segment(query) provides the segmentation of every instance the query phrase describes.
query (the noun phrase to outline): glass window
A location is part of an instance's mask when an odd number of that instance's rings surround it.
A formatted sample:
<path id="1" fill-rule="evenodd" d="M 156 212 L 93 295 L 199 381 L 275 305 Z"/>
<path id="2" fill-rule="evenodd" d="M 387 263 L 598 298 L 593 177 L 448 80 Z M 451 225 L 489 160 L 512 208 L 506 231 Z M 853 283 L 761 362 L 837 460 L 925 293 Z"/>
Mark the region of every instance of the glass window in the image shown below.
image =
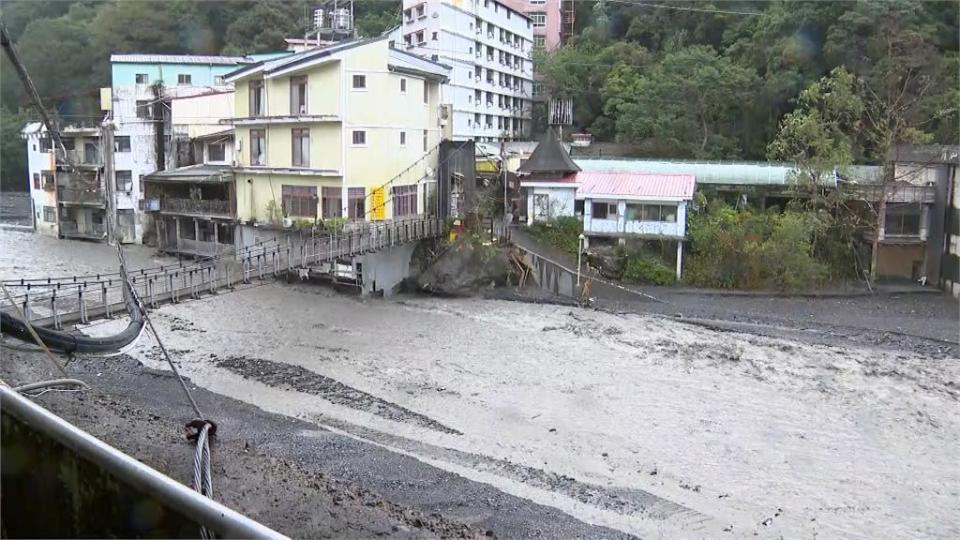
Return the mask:
<path id="1" fill-rule="evenodd" d="M 644 204 L 642 208 L 641 220 L 644 221 L 653 222 L 660 221 L 660 205 L 648 205 Z"/>
<path id="2" fill-rule="evenodd" d="M 428 147 L 428 131 L 424 129 L 422 139 L 423 152 L 426 152 Z"/>
<path id="3" fill-rule="evenodd" d="M 406 92 L 406 82 L 407 82 L 405 78 L 401 78 L 400 81 L 400 92 L 405 94 Z"/>
<path id="4" fill-rule="evenodd" d="M 423 103 L 426 104 L 429 102 L 429 86 L 428 82 L 424 79 L 423 88 Z"/>
<path id="5" fill-rule="evenodd" d="M 44 206 L 43 208 L 44 222 L 52 223 L 56 221 L 56 212 L 55 207 L 49 206 Z"/>
<path id="6" fill-rule="evenodd" d="M 352 78 L 352 87 L 355 89 L 366 89 L 366 79 L 365 75 L 358 75 L 354 74 Z"/>
<path id="7" fill-rule="evenodd" d="M 617 203 L 597 202 L 593 202 L 591 208 L 592 219 L 616 219 L 617 215 Z"/>
<path id="8" fill-rule="evenodd" d="M 189 74 L 178 74 L 178 85 L 191 85 L 192 83 L 192 76 Z"/>
<path id="9" fill-rule="evenodd" d="M 136 84 L 149 84 L 149 78 L 148 74 L 140 73 L 139 73 L 135 75 L 135 80 Z"/>
<path id="10" fill-rule="evenodd" d="M 33 188 L 37 190 L 41 189 L 40 177 L 40 173 L 33 173 Z"/>
<path id="11" fill-rule="evenodd" d="M 116 136 L 114 139 L 114 148 L 115 152 L 130 152 L 131 149 L 130 144 L 130 136 Z"/>
<path id="12" fill-rule="evenodd" d="M 225 161 L 225 143 L 212 143 L 208 145 L 208 160 L 212 162 L 221 162 Z"/>
<path id="13" fill-rule="evenodd" d="M 255 80 L 249 82 L 249 116 L 262 116 L 265 114 L 264 83 L 262 80 Z"/>
<path id="14" fill-rule="evenodd" d="M 261 129 L 254 130 L 250 130 L 250 165 L 266 165 L 266 149 L 265 130 Z"/>
<path id="15" fill-rule="evenodd" d="M 348 217 L 351 219 L 365 219 L 365 189 L 362 187 L 348 188 Z"/>
<path id="16" fill-rule="evenodd" d="M 393 203 L 393 218 L 399 218 L 417 215 L 417 185 L 408 185 L 406 186 L 393 186 L 391 189 L 391 199 Z"/>
<path id="17" fill-rule="evenodd" d="M 661 221 L 675 223 L 677 218 L 677 205 L 661 205 Z"/>
<path id="18" fill-rule="evenodd" d="M 886 207 L 884 225 L 884 232 L 886 236 L 919 236 L 920 232 L 921 204 L 917 203 L 887 203 Z"/>
<path id="19" fill-rule="evenodd" d="M 317 188 L 310 186 L 297 186 L 281 185 L 282 197 L 282 204 L 284 213 L 288 217 L 311 218 L 315 219 L 317 216 Z"/>
<path id="20" fill-rule="evenodd" d="M 52 138 L 44 136 L 40 138 L 40 144 L 39 142 L 41 152 L 48 152 L 52 150 Z"/>
<path id="21" fill-rule="evenodd" d="M 151 102 L 147 100 L 136 100 L 136 117 L 146 119 L 152 118 L 152 111 Z"/>
<path id="22" fill-rule="evenodd" d="M 62 138 L 61 141 L 63 145 L 66 150 L 74 150 L 75 148 L 75 139 L 71 138 Z"/>
<path id="23" fill-rule="evenodd" d="M 310 158 L 309 153 L 310 142 L 309 129 L 295 128 L 292 131 L 292 150 L 293 154 L 292 161 L 294 167 L 310 167 Z"/>
<path id="24" fill-rule="evenodd" d="M 533 41 L 535 49 L 536 48 L 541 49 L 545 47 L 545 36 L 534 36 Z"/>
<path id="25" fill-rule="evenodd" d="M 132 190 L 132 171 L 126 170 L 117 170 L 115 174 L 116 187 L 117 191 L 130 193 Z"/>
<path id="26" fill-rule="evenodd" d="M 546 19 L 546 12 L 534 12 L 530 14 L 530 18 L 533 24 L 533 28 L 540 28 L 545 27 Z"/>
<path id="27" fill-rule="evenodd" d="M 406 146 L 406 132 L 401 130 L 399 134 L 400 138 L 400 145 L 402 146 Z"/>
<path id="28" fill-rule="evenodd" d="M 366 145 L 366 132 L 363 130 L 354 130 L 352 133 L 352 144 L 357 146 Z"/>
<path id="29" fill-rule="evenodd" d="M 290 77 L 290 111 L 291 115 L 299 115 L 307 113 L 307 76 L 297 76 L 295 77 Z"/>
<path id="30" fill-rule="evenodd" d="M 341 188 L 337 187 L 323 187 L 321 191 L 322 199 L 322 217 L 325 219 L 342 217 Z"/>

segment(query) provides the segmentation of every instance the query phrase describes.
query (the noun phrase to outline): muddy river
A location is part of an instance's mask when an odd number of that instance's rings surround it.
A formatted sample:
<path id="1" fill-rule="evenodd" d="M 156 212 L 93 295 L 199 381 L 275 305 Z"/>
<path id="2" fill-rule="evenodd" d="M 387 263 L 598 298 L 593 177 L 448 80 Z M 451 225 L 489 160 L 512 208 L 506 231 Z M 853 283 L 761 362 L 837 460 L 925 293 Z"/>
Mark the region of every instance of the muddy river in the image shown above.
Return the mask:
<path id="1" fill-rule="evenodd" d="M 343 296 L 317 285 L 269 283 L 241 291 L 163 307 L 154 312 L 154 322 L 185 376 L 202 388 L 399 452 L 509 493 L 562 511 L 585 522 L 650 537 L 715 537 L 727 532 L 735 536 L 960 537 L 960 466 L 955 456 L 960 434 L 960 364 L 910 353 L 868 348 L 814 345 L 792 340 L 716 331 L 650 315 L 619 315 L 583 309 L 492 300 L 407 297 L 365 299 Z M 112 270 L 111 248 L 0 231 L 0 275 Z M 129 354 L 150 368 L 166 369 L 152 337 L 145 334 Z M 92 323 L 87 333 L 105 335 L 126 324 L 118 320 Z M 147 248 L 130 248 L 128 258 L 135 265 L 157 262 Z"/>

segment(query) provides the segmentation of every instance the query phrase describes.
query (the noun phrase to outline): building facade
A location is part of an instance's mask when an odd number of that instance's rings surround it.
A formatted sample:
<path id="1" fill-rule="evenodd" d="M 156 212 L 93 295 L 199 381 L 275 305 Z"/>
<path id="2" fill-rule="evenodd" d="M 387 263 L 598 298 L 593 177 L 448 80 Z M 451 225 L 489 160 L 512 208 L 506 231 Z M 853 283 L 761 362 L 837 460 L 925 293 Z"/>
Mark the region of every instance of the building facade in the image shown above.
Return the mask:
<path id="1" fill-rule="evenodd" d="M 531 103 L 533 88 L 533 21 L 508 3 L 494 0 L 404 0 L 402 23 L 392 36 L 394 46 L 452 67 L 449 79 L 442 89 L 442 103 L 450 105 L 450 132 L 453 140 L 470 140 L 481 142 L 522 139 L 529 137 L 532 110 Z"/>
<path id="2" fill-rule="evenodd" d="M 235 144 L 236 218 L 249 226 L 312 223 L 333 219 L 358 220 L 403 219 L 425 212 L 435 178 L 440 137 L 440 86 L 450 72 L 448 67 L 390 47 L 387 35 L 379 38 L 346 42 L 326 48 L 312 49 L 287 57 L 238 69 L 226 77 L 236 87 L 234 125 Z"/>
<path id="3" fill-rule="evenodd" d="M 144 177 L 156 171 L 177 167 L 178 145 L 184 143 L 184 136 L 178 137 L 173 128 L 171 100 L 186 96 L 231 91 L 231 86 L 224 81 L 224 76 L 238 67 L 256 61 L 248 57 L 201 56 L 183 55 L 120 54 L 111 56 L 112 83 L 108 119 L 114 125 L 113 170 L 106 182 L 112 182 L 116 200 L 117 222 L 120 228 L 122 242 L 140 243 L 149 224 L 143 212 Z M 179 132 L 190 133 L 184 123 L 213 130 L 222 129 L 220 121 L 229 115 L 229 111 L 204 110 L 197 108 L 191 118 L 183 118 L 178 125 Z"/>
<path id="4" fill-rule="evenodd" d="M 532 20 L 534 46 L 548 51 L 552 51 L 559 47 L 568 37 L 572 35 L 575 18 L 575 0 L 512 0 L 511 4 L 515 5 Z"/>

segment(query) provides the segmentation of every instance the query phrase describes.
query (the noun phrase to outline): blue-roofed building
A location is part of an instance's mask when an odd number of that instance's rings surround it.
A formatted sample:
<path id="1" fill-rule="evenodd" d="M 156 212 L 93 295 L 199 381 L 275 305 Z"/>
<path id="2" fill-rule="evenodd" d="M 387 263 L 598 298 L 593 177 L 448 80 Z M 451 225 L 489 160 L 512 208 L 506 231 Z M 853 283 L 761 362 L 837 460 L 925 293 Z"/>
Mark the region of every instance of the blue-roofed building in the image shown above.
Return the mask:
<path id="1" fill-rule="evenodd" d="M 203 94 L 228 94 L 232 97 L 233 85 L 224 81 L 224 76 L 239 67 L 290 54 L 284 52 L 245 56 L 218 56 L 151 54 L 111 54 L 110 117 L 114 124 L 114 174 L 104 180 L 115 186 L 115 198 L 121 242 L 142 243 L 146 218 L 142 211 L 143 191 L 143 177 L 154 172 L 180 166 L 176 158 L 179 146 L 191 142 L 178 140 L 171 124 L 169 100 Z M 189 119 L 192 124 L 206 124 L 216 129 L 221 129 L 222 115 L 211 114 Z"/>

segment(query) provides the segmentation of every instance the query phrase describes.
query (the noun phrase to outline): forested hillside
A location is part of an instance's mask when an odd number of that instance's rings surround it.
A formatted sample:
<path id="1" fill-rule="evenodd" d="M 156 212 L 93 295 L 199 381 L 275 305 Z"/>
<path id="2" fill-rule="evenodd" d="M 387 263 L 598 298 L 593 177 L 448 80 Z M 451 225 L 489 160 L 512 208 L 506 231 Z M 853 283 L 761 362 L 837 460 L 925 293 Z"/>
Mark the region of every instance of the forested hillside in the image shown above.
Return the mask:
<path id="1" fill-rule="evenodd" d="M 800 92 L 841 65 L 858 80 L 857 92 L 890 97 L 905 84 L 922 94 L 903 118 L 916 128 L 917 140 L 956 143 L 958 126 L 958 1 L 873 1 L 865 2 L 717 0 L 607 0 L 578 2 L 577 33 L 564 48 L 537 58 L 547 91 L 575 102 L 576 128 L 592 132 L 598 140 L 637 143 L 648 156 L 763 159 L 784 115 L 794 109 Z M 5 0 L 1 13 L 43 98 L 67 121 L 98 118 L 97 88 L 109 85 L 109 53 L 141 52 L 196 54 L 239 54 L 280 50 L 283 37 L 301 35 L 311 23 L 314 3 L 309 0 L 161 1 Z M 8 190 L 25 178 L 22 146 L 18 126 L 34 115 L 28 105 L 18 79 L 4 56 L 0 76 L 2 180 Z M 357 25 L 362 35 L 375 35 L 399 20 L 399 0 L 357 0 Z M 867 144 L 855 144 L 856 159 L 873 159 Z"/>
<path id="2" fill-rule="evenodd" d="M 648 155 L 726 159 L 764 159 L 784 115 L 794 109 L 800 92 L 841 65 L 855 77 L 861 98 L 893 104 L 901 93 L 912 103 L 900 120 L 910 123 L 915 140 L 956 144 L 958 137 L 958 3 L 954 1 L 812 1 L 696 0 L 674 1 L 608 0 L 603 3 L 578 3 L 578 35 L 561 50 L 540 56 L 540 71 L 545 77 L 545 87 L 552 95 L 574 99 L 577 129 L 588 130 L 599 140 L 638 143 Z M 867 142 L 859 141 L 856 159 L 875 159 Z"/>

